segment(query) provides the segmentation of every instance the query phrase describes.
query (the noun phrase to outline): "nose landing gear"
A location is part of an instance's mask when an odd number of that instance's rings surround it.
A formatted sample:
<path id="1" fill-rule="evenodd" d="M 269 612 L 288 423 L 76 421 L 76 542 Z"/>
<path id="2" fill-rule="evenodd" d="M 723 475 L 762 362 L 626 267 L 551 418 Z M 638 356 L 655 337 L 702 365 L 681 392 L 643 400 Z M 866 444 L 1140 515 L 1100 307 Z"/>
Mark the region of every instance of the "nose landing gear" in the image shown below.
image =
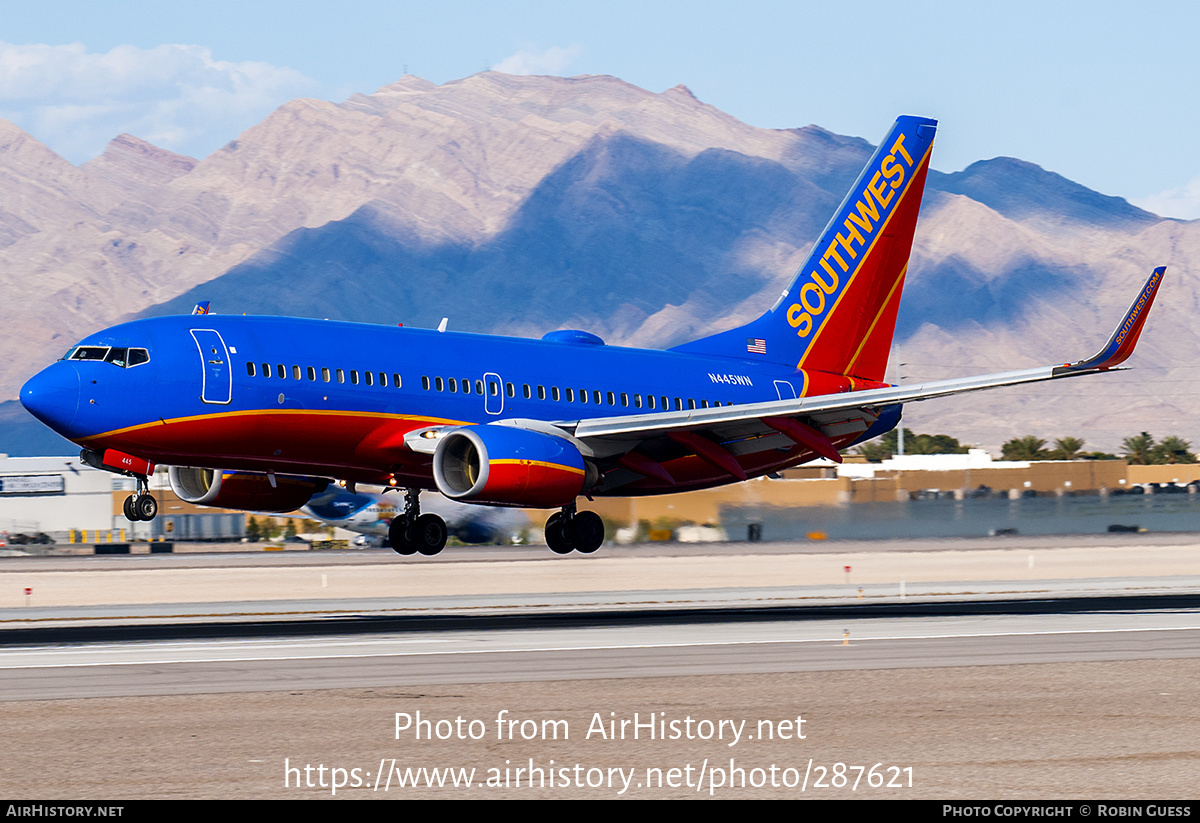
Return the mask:
<path id="1" fill-rule="evenodd" d="M 154 520 L 158 511 L 158 502 L 148 491 L 148 478 L 143 475 L 136 475 L 138 489 L 135 494 L 126 498 L 123 505 L 123 513 L 128 520 L 133 522 Z"/>

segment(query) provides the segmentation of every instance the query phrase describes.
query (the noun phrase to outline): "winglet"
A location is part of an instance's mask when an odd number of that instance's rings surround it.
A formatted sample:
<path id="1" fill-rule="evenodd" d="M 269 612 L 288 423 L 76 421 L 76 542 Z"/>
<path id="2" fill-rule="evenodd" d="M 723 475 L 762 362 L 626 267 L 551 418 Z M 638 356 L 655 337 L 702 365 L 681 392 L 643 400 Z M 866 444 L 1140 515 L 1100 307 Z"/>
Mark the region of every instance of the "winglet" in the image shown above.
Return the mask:
<path id="1" fill-rule="evenodd" d="M 1158 289 L 1166 267 L 1162 266 L 1154 269 L 1148 280 L 1107 343 L 1100 352 L 1090 358 L 1056 368 L 1055 372 L 1073 372 L 1109 369 L 1125 361 L 1133 352 Z"/>

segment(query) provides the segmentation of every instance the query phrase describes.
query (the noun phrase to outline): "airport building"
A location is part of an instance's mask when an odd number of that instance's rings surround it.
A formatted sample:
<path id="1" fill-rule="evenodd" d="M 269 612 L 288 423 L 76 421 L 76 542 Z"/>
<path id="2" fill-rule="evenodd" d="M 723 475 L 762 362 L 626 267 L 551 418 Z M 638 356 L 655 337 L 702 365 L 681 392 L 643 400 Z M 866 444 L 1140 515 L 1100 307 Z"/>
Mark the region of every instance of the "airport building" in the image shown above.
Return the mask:
<path id="1" fill-rule="evenodd" d="M 111 529 L 112 525 L 112 475 L 83 465 L 76 456 L 56 457 L 10 457 L 0 454 L 0 533 L 33 535 L 44 534 L 55 536 L 73 530 Z"/>
<path id="2" fill-rule="evenodd" d="M 151 491 L 160 503 L 160 514 L 154 521 L 131 523 L 123 516 L 122 502 L 135 488 L 135 480 L 86 466 L 75 456 L 47 457 L 10 457 L 0 454 L 0 542 L 12 543 L 47 537 L 57 543 L 78 542 L 85 543 L 160 540 L 171 541 L 238 540 L 245 535 L 246 513 L 196 506 L 182 501 L 171 492 L 164 474 L 156 474 L 151 481 Z"/>

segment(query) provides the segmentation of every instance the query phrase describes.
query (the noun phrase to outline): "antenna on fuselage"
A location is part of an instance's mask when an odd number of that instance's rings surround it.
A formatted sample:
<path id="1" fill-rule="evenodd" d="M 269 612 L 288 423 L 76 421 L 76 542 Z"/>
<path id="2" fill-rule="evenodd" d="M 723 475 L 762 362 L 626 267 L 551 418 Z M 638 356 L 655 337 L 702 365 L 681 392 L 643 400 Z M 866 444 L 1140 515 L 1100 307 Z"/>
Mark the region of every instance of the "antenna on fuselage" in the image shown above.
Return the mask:
<path id="1" fill-rule="evenodd" d="M 437 329 L 438 332 L 445 332 L 447 328 L 448 324 L 448 317 L 443 317 L 438 326 Z"/>

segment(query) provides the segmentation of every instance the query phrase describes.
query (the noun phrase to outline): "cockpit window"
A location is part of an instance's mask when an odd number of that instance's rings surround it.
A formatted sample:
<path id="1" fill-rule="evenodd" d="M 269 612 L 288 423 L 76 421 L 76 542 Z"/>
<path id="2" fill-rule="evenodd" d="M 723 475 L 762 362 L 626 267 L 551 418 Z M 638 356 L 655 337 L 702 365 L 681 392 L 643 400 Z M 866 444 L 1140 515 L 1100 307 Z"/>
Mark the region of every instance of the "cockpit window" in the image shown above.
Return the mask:
<path id="1" fill-rule="evenodd" d="M 69 358 L 73 360 L 104 360 L 109 351 L 108 347 L 84 346 L 79 346 Z"/>
<path id="2" fill-rule="evenodd" d="M 132 367 L 150 361 L 148 350 L 141 348 L 111 347 L 97 346 L 79 346 L 67 354 L 64 360 L 87 361 L 104 361 L 122 368 Z"/>

